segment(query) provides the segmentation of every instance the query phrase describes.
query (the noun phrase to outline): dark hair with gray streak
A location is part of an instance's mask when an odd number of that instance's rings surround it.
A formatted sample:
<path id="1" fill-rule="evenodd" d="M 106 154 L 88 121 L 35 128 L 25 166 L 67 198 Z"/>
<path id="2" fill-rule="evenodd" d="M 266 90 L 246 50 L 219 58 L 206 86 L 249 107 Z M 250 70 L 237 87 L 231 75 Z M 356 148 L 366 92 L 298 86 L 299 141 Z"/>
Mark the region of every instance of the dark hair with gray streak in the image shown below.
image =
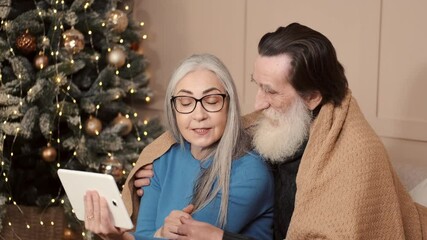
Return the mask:
<path id="1" fill-rule="evenodd" d="M 321 105 L 331 101 L 336 106 L 340 105 L 346 94 L 348 88 L 348 84 L 343 67 L 337 58 L 336 52 L 332 44 L 329 39 L 319 32 L 298 23 L 292 23 L 285 27 L 279 27 L 276 31 L 265 34 L 261 39 L 258 46 L 258 53 L 262 56 L 275 56 L 283 54 L 288 55 L 292 59 L 291 63 L 292 69 L 290 75 L 290 83 L 300 95 L 302 97 L 314 91 L 319 91 L 322 97 Z"/>

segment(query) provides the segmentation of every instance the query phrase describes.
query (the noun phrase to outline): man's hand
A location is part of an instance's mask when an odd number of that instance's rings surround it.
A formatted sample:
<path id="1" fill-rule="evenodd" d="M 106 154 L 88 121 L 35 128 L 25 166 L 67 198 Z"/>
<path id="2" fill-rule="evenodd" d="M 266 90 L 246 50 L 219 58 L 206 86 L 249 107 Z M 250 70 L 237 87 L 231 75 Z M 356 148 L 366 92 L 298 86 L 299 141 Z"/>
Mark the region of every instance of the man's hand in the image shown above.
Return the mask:
<path id="1" fill-rule="evenodd" d="M 170 239 L 175 239 L 178 237 L 177 232 L 178 226 L 182 224 L 181 223 L 180 218 L 191 218 L 191 214 L 194 209 L 194 205 L 190 204 L 182 210 L 175 210 L 170 213 L 165 219 L 164 224 L 161 228 L 157 230 L 154 236 L 157 237 L 165 238 Z"/>
<path id="2" fill-rule="evenodd" d="M 222 240 L 224 234 L 223 230 L 212 225 L 204 222 L 197 221 L 191 218 L 180 217 L 180 220 L 182 224 L 178 226 L 177 232 L 179 236 L 178 236 L 177 240 Z"/>
<path id="3" fill-rule="evenodd" d="M 153 166 L 152 164 L 149 164 L 142 167 L 142 168 L 135 173 L 135 178 L 134 185 L 137 189 L 137 195 L 141 197 L 143 194 L 143 192 L 142 187 L 150 185 L 150 178 L 154 177 Z"/>

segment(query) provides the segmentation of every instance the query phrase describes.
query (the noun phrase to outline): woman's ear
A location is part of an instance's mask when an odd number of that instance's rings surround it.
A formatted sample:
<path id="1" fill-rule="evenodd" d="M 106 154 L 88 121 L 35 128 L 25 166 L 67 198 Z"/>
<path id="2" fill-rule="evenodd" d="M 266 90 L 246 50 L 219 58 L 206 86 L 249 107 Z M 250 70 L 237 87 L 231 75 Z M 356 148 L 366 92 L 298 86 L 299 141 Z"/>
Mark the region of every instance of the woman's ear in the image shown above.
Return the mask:
<path id="1" fill-rule="evenodd" d="M 304 102 L 305 100 L 306 106 L 310 109 L 308 110 L 313 110 L 320 104 L 322 100 L 322 96 L 320 92 L 318 91 L 314 91 L 304 97 Z"/>

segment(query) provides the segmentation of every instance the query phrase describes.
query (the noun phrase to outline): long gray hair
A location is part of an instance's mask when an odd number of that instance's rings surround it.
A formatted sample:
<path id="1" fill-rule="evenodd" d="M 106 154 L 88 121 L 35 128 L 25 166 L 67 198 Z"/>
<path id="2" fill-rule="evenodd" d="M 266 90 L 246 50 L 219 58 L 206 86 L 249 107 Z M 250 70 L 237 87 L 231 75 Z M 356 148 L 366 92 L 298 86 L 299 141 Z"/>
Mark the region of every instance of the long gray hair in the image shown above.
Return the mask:
<path id="1" fill-rule="evenodd" d="M 186 58 L 178 67 L 173 74 L 167 87 L 164 106 L 168 127 L 178 143 L 183 146 L 184 142 L 183 137 L 179 131 L 176 121 L 176 113 L 172 107 L 171 98 L 179 81 L 189 73 L 201 69 L 205 69 L 214 72 L 227 91 L 229 103 L 226 126 L 222 137 L 212 148 L 205 160 L 213 157 L 213 161 L 208 168 L 202 171 L 194 187 L 192 202 L 195 206 L 195 212 L 206 206 L 221 191 L 222 195 L 218 222 L 218 226 L 222 227 L 226 225 L 228 207 L 231 166 L 232 160 L 241 156 L 247 152 L 250 147 L 250 141 L 242 127 L 240 107 L 237 94 L 236 88 L 230 73 L 223 63 L 216 57 L 210 54 L 197 54 Z"/>

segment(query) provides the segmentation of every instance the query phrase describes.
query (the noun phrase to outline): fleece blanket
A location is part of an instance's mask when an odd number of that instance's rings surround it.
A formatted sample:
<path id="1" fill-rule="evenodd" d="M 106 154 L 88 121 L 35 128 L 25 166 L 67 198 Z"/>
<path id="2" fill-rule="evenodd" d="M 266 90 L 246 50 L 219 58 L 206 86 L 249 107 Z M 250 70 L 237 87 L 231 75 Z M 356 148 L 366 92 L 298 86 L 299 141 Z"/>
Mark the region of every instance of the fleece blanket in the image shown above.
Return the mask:
<path id="1" fill-rule="evenodd" d="M 413 202 L 392 167 L 385 149 L 379 138 L 367 122 L 354 99 L 349 91 L 341 106 L 335 107 L 331 104 L 325 104 L 312 124 L 308 143 L 301 161 L 296 181 L 297 188 L 295 208 L 286 239 L 427 239 L 427 208 Z M 129 175 L 122 191 L 122 196 L 129 213 L 135 223 L 137 217 L 139 205 L 139 198 L 133 185 L 135 172 L 143 166 L 154 161 L 170 148 L 175 142 L 171 134 L 166 132 L 145 148 L 141 153 L 135 166 Z M 260 113 L 255 112 L 244 116 L 244 124 L 247 129 L 253 127 Z"/>
<path id="2" fill-rule="evenodd" d="M 350 91 L 340 107 L 335 107 L 331 104 L 327 104 L 322 107 L 311 127 L 309 140 L 301 161 L 296 181 L 297 187 L 295 208 L 288 232 L 287 239 L 419 239 L 427 238 L 427 209 L 414 203 L 401 183 L 390 162 L 384 146 L 364 117 Z"/>

